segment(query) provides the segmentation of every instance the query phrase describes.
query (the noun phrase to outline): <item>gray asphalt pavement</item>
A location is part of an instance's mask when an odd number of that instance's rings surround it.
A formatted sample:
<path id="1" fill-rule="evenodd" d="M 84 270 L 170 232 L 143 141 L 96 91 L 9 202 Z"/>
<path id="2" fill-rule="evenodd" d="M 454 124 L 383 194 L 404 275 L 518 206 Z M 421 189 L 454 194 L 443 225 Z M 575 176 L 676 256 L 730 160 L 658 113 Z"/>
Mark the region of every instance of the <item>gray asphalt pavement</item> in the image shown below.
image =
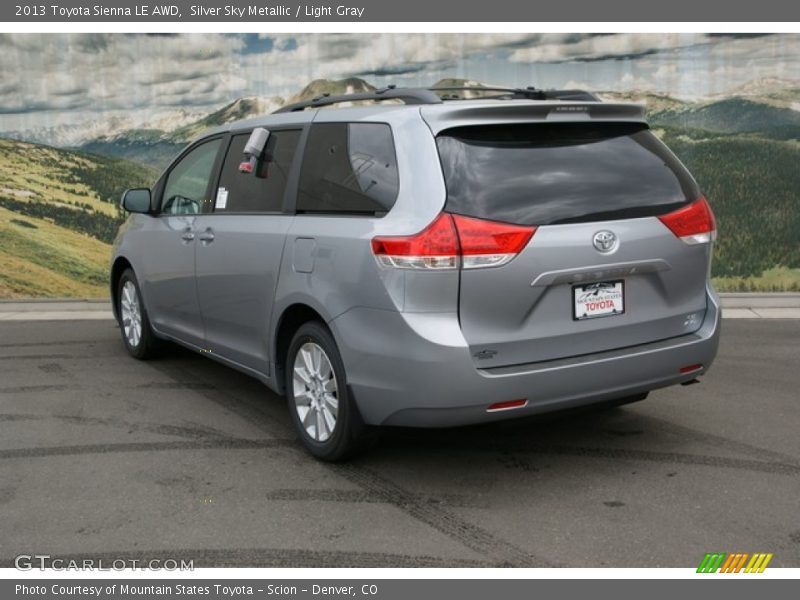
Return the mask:
<path id="1" fill-rule="evenodd" d="M 800 565 L 800 320 L 726 320 L 718 361 L 700 385 L 656 391 L 647 401 L 628 407 L 445 431 L 388 430 L 371 453 L 345 465 L 323 465 L 306 456 L 295 439 L 283 401 L 249 378 L 177 347 L 151 363 L 136 362 L 125 354 L 115 326 L 110 320 L 60 321 L 0 321 L 0 566 L 10 566 L 15 555 L 39 553 L 64 558 L 192 558 L 197 566 L 446 566 L 695 567 L 706 552 L 774 552 L 771 567 Z"/>

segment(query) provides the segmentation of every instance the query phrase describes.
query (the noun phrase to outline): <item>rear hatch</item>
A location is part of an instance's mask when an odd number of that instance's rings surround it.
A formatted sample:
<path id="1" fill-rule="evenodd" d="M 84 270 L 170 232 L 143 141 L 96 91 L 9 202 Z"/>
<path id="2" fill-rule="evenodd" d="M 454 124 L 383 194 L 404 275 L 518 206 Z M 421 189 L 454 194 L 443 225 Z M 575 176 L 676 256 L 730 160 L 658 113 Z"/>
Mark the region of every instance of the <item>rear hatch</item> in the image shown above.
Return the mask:
<path id="1" fill-rule="evenodd" d="M 459 308 L 460 324 L 477 366 L 492 367 L 547 361 L 617 349 L 684 335 L 700 328 L 706 309 L 706 282 L 710 264 L 713 217 L 689 172 L 643 123 L 617 122 L 546 122 L 460 126 L 438 132 L 437 143 L 447 187 L 446 213 L 529 227 L 535 231 L 526 246 L 509 262 L 492 268 L 461 268 Z"/>

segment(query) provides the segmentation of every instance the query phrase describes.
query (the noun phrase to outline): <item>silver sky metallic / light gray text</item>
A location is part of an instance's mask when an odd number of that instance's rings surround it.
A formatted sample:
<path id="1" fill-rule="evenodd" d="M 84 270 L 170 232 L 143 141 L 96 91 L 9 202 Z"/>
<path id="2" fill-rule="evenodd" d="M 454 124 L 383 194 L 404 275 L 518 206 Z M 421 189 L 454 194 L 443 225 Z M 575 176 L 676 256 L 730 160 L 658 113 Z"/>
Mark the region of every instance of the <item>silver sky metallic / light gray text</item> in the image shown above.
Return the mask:
<path id="1" fill-rule="evenodd" d="M 226 5 L 222 6 L 190 5 L 189 12 L 191 17 L 235 17 L 241 19 L 248 17 L 286 17 L 293 16 L 293 13 L 289 6 L 277 4 L 278 5 L 262 5 L 252 4 L 245 6 Z"/>

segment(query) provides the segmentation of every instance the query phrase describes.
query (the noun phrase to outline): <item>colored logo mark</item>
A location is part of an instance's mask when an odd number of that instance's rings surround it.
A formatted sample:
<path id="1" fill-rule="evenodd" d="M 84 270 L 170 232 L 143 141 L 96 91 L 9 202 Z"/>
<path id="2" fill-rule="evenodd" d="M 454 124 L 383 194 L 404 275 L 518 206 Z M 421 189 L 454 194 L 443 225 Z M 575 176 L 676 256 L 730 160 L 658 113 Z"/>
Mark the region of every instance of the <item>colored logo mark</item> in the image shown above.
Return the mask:
<path id="1" fill-rule="evenodd" d="M 763 573 L 766 568 L 773 557 L 773 553 L 755 553 L 751 554 L 747 553 L 706 553 L 703 559 L 697 569 L 696 573 L 737 573 L 741 572 L 746 573 Z"/>

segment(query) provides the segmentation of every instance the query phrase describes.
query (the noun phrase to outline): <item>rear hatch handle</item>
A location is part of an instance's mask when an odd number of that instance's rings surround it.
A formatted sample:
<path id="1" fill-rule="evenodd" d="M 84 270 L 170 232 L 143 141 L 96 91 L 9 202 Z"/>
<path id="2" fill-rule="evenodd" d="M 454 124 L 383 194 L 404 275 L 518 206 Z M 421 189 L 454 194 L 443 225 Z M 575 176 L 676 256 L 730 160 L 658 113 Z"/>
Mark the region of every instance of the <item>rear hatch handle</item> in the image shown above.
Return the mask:
<path id="1" fill-rule="evenodd" d="M 543 272 L 536 277 L 531 283 L 531 287 L 545 287 L 562 284 L 592 282 L 590 281 L 606 280 L 647 273 L 666 271 L 673 267 L 664 259 L 648 259 L 650 260 L 630 261 L 604 264 Z"/>

